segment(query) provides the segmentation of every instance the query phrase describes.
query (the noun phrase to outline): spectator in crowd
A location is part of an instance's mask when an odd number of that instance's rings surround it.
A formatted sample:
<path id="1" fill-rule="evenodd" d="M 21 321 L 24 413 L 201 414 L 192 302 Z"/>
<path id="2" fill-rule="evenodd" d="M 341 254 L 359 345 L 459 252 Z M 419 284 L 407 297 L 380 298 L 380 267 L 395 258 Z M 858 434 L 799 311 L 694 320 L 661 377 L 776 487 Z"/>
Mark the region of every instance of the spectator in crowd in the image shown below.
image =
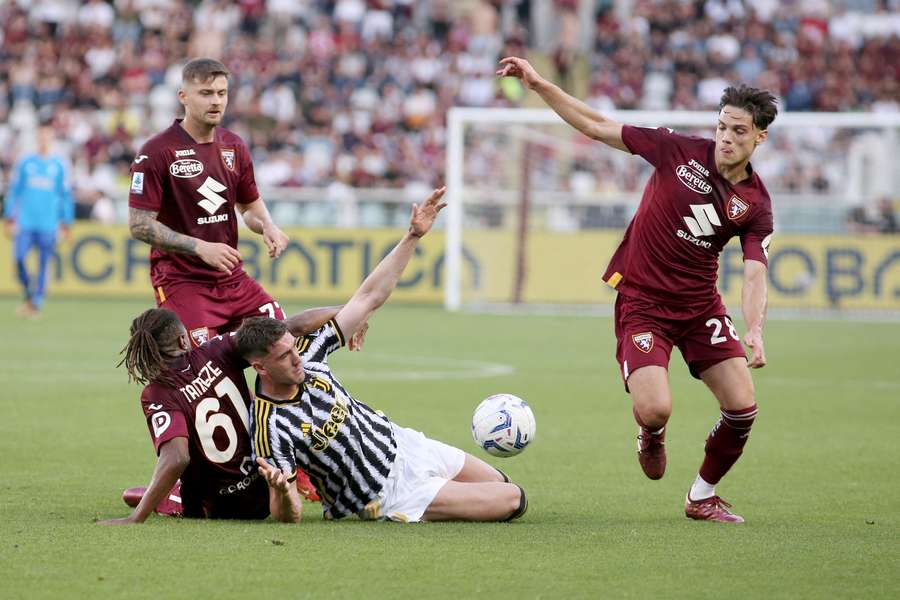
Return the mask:
<path id="1" fill-rule="evenodd" d="M 900 224 L 898 220 L 894 202 L 889 198 L 885 197 L 880 199 L 869 211 L 866 206 L 856 206 L 850 209 L 847 216 L 847 229 L 854 233 L 871 233 L 894 234 L 900 233 Z"/>
<path id="2" fill-rule="evenodd" d="M 446 113 L 451 106 L 517 106 L 529 97 L 510 82 L 495 82 L 489 73 L 500 55 L 544 52 L 570 86 L 582 81 L 595 108 L 704 109 L 717 102 L 725 83 L 739 82 L 777 91 L 788 110 L 846 110 L 899 111 L 900 1 L 840 3 L 761 0 L 633 1 L 630 16 L 616 14 L 613 2 L 598 2 L 593 48 L 578 47 L 576 2 L 556 0 L 566 17 L 555 47 L 537 48 L 528 34 L 538 13 L 529 0 L 347 0 L 269 1 L 179 0 L 140 2 L 132 0 L 56 0 L 52 2 L 8 2 L 0 5 L 0 143 L 0 172 L 8 172 L 15 158 L 10 140 L 35 130 L 38 111 L 51 111 L 60 127 L 84 215 L 109 215 L 109 209 L 95 209 L 91 199 L 108 196 L 109 181 L 121 182 L 128 163 L 149 135 L 167 124 L 176 104 L 181 59 L 199 55 L 216 55 L 235 73 L 232 109 L 224 125 L 248 140 L 258 166 L 273 160 L 273 168 L 260 170 L 259 185 L 326 187 L 336 181 L 346 185 L 403 188 L 411 182 L 435 185 L 443 170 Z M 814 141 L 786 142 L 790 165 L 761 164 L 771 191 L 815 192 L 822 178 L 794 176 L 815 155 L 841 154 L 840 141 L 824 136 Z M 619 192 L 637 192 L 641 183 L 640 167 L 614 165 L 612 180 L 601 177 L 609 166 L 594 158 L 594 179 Z M 497 177 L 488 148 L 481 167 L 488 177 Z M 587 60 L 572 61 L 576 52 Z"/>

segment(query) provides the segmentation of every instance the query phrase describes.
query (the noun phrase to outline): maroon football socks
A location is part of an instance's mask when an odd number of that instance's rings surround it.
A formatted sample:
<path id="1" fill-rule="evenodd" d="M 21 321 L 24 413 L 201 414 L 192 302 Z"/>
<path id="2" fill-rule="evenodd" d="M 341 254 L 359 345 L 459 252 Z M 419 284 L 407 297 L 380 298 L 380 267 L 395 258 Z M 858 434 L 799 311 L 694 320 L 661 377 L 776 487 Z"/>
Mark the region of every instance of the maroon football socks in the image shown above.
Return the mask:
<path id="1" fill-rule="evenodd" d="M 705 457 L 699 472 L 701 478 L 710 484 L 715 485 L 730 469 L 741 455 L 748 438 L 759 408 L 755 404 L 750 407 L 733 411 L 721 410 L 721 417 L 707 439 L 705 449 Z"/>

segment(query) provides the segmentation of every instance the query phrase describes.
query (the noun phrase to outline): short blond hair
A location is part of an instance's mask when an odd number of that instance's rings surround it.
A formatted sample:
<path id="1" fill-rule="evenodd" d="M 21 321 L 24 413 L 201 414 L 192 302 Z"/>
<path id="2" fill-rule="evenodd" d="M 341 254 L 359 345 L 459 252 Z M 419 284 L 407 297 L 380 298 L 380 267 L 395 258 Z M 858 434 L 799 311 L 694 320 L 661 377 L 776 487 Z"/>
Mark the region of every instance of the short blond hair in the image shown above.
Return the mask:
<path id="1" fill-rule="evenodd" d="M 207 58 L 198 58 L 190 60 L 183 68 L 182 73 L 182 83 L 193 82 L 204 83 L 219 76 L 230 77 L 230 72 L 224 64 L 218 60 Z"/>

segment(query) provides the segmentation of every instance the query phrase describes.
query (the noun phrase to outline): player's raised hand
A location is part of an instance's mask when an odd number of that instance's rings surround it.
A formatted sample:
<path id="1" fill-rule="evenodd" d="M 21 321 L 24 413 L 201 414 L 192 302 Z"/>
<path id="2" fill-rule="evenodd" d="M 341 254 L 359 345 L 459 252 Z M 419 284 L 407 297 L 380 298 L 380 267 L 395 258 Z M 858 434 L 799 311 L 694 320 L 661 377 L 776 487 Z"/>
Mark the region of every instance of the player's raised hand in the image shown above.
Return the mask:
<path id="1" fill-rule="evenodd" d="M 365 336 L 369 327 L 368 322 L 366 321 L 360 325 L 351 337 L 348 343 L 348 351 L 360 351 L 363 347 Z"/>
<path id="2" fill-rule="evenodd" d="M 270 487 L 279 492 L 285 495 L 290 489 L 292 484 L 289 480 L 290 474 L 288 471 L 276 468 L 261 458 L 257 457 L 257 462 L 260 474 L 262 475 Z"/>
<path id="3" fill-rule="evenodd" d="M 413 236 L 422 237 L 429 231 L 437 217 L 438 214 L 447 204 L 440 201 L 446 191 L 446 185 L 434 190 L 421 206 L 414 203 L 412 208 L 409 231 Z"/>
<path id="4" fill-rule="evenodd" d="M 273 224 L 263 228 L 263 239 L 268 249 L 269 256 L 277 259 L 286 248 L 289 242 L 288 236 L 279 228 Z"/>
<path id="5" fill-rule="evenodd" d="M 500 67 L 496 72 L 497 77 L 515 77 L 521 80 L 527 88 L 532 89 L 543 80 L 543 79 L 531 65 L 527 60 L 516 57 L 507 57 L 500 61 Z"/>
<path id="6" fill-rule="evenodd" d="M 764 367 L 767 361 L 765 356 L 763 340 L 761 331 L 757 330 L 749 330 L 744 337 L 744 344 L 749 347 L 752 353 L 751 359 L 748 364 L 749 368 L 755 369 Z"/>
<path id="7" fill-rule="evenodd" d="M 220 271 L 230 274 L 232 270 L 239 265 L 241 258 L 239 251 L 227 244 L 221 243 L 207 242 L 203 240 L 198 240 L 196 248 L 197 254 L 206 264 Z"/>

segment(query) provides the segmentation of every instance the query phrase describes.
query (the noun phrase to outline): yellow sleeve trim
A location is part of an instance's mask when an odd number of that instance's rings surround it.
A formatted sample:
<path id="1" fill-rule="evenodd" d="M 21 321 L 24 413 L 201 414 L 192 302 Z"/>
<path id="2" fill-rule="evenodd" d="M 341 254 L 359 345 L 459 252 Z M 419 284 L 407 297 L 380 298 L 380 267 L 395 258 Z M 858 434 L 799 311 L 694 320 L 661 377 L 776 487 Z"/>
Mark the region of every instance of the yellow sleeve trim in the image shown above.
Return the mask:
<path id="1" fill-rule="evenodd" d="M 254 440 L 255 452 L 257 456 L 265 458 L 272 456 L 268 435 L 268 418 L 270 414 L 272 405 L 267 402 L 261 401 L 257 398 L 255 401 L 256 434 Z"/>
<path id="2" fill-rule="evenodd" d="M 622 274 L 618 272 L 614 272 L 609 278 L 606 282 L 611 288 L 616 288 L 623 278 Z"/>
<path id="3" fill-rule="evenodd" d="M 157 289 L 159 299 L 161 304 L 165 303 L 166 299 L 162 286 L 158 286 Z"/>

